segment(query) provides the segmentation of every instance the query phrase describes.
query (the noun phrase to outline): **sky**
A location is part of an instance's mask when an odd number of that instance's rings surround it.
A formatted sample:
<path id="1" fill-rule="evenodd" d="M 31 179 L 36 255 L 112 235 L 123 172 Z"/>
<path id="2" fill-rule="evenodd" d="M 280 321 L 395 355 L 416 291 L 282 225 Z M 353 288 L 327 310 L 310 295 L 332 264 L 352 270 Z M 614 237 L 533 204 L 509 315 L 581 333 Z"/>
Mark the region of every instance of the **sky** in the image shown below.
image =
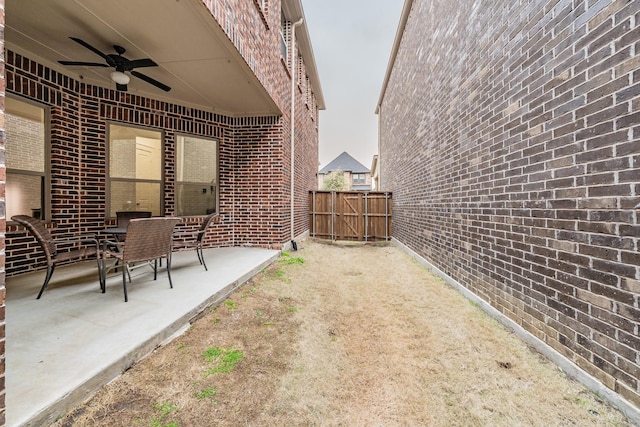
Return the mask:
<path id="1" fill-rule="evenodd" d="M 373 155 L 377 154 L 378 118 L 375 112 L 400 18 L 404 0 L 301 0 L 318 71 L 326 108 L 320 112 L 319 125 L 319 170 L 345 151 L 365 166 L 371 168 Z"/>

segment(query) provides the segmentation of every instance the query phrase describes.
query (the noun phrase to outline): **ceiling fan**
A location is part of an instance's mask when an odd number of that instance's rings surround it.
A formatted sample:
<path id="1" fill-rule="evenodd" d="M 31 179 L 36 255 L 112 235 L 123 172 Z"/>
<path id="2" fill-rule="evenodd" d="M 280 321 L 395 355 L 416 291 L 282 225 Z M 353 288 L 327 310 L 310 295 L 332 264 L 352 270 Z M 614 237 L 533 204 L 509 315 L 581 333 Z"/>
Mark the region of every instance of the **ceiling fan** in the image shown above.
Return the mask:
<path id="1" fill-rule="evenodd" d="M 158 66 L 155 62 L 149 58 L 134 60 L 130 60 L 122 56 L 126 51 L 122 46 L 114 45 L 115 54 L 106 54 L 82 40 L 74 37 L 69 38 L 74 41 L 105 59 L 106 63 L 102 63 L 75 61 L 58 61 L 61 65 L 72 66 L 105 67 L 111 67 L 115 69 L 111 74 L 111 78 L 116 84 L 117 91 L 127 91 L 127 85 L 131 79 L 126 72 L 142 80 L 167 92 L 171 90 L 170 87 L 152 78 L 134 70 L 135 68 L 150 67 Z"/>

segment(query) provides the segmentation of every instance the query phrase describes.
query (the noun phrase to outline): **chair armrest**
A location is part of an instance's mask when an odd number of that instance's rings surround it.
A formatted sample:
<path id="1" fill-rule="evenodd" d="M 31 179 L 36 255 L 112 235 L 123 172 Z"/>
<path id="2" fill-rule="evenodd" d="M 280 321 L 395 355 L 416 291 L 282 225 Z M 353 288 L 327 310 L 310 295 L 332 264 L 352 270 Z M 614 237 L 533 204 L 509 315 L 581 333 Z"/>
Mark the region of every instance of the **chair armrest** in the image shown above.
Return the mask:
<path id="1" fill-rule="evenodd" d="M 108 249 L 112 249 L 119 250 L 123 247 L 123 242 L 114 241 L 110 240 L 106 240 L 104 241 L 103 242 L 103 252 L 106 252 Z"/>
<path id="2" fill-rule="evenodd" d="M 98 240 L 92 235 L 90 236 L 68 237 L 69 238 L 63 237 L 58 237 L 45 241 L 48 243 L 56 243 L 54 244 L 63 243 L 88 243 L 98 245 Z"/>

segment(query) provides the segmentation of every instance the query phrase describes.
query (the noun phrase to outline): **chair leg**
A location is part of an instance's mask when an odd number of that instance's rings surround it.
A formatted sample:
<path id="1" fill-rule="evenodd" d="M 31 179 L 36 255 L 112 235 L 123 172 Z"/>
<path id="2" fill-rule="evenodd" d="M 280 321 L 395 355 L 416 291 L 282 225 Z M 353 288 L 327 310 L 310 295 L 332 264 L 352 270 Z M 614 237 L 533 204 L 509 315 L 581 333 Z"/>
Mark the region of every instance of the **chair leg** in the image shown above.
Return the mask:
<path id="1" fill-rule="evenodd" d="M 166 270 L 167 268 L 167 273 L 170 285 L 170 288 L 173 288 L 171 276 L 170 272 L 171 260 L 171 255 L 170 253 L 167 257 L 167 265 Z"/>
<path id="2" fill-rule="evenodd" d="M 98 267 L 100 284 L 101 288 L 101 292 L 104 293 L 106 292 L 106 272 L 105 261 L 98 258 Z"/>
<path id="3" fill-rule="evenodd" d="M 126 282 L 126 274 L 127 268 L 125 264 L 122 269 L 123 288 L 124 292 L 124 298 L 125 302 L 128 302 L 128 298 Z"/>
<path id="4" fill-rule="evenodd" d="M 207 271 L 208 271 L 204 258 L 202 247 L 198 247 L 197 249 L 198 255 L 202 265 L 204 266 L 206 272 Z"/>
<path id="5" fill-rule="evenodd" d="M 157 278 L 158 261 L 157 257 L 154 261 L 153 267 L 154 273 L 154 280 L 158 279 Z"/>
<path id="6" fill-rule="evenodd" d="M 41 288 L 37 297 L 37 299 L 41 299 L 40 298 L 48 284 L 50 280 L 55 269 L 55 264 L 52 264 L 47 267 L 47 270 L 44 282 Z"/>

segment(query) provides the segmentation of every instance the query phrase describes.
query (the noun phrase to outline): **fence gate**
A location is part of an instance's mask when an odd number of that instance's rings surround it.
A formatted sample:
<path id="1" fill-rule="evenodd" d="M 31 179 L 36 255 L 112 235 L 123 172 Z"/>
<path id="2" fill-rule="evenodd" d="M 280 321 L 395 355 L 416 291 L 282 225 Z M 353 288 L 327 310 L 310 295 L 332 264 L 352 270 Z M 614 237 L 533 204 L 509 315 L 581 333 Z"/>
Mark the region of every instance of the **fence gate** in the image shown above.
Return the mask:
<path id="1" fill-rule="evenodd" d="M 324 191 L 311 191 L 309 195 L 310 229 L 311 236 L 317 238 L 335 240 L 368 241 L 385 241 L 391 239 L 391 220 L 392 192 L 346 192 Z"/>

